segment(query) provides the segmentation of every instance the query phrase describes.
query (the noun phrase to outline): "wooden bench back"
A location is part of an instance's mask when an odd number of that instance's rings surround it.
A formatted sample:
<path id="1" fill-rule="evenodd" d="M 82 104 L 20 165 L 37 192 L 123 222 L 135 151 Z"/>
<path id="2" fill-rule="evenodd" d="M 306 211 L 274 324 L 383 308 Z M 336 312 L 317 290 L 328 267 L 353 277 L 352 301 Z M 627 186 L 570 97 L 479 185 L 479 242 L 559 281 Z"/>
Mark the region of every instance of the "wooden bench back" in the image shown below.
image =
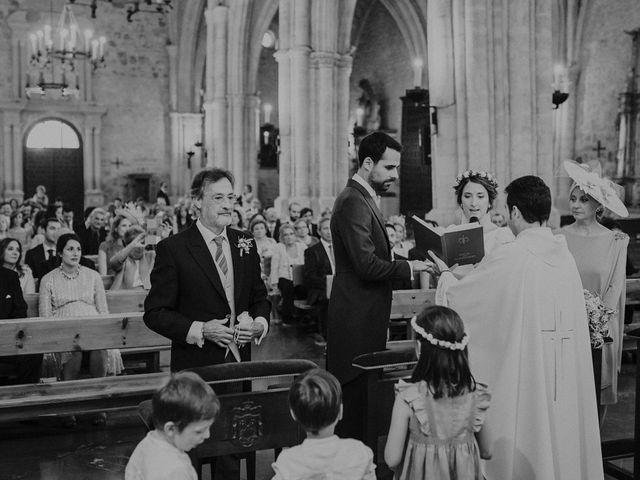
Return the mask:
<path id="1" fill-rule="evenodd" d="M 391 319 L 410 318 L 422 311 L 427 306 L 435 304 L 435 290 L 431 289 L 426 290 L 399 290 L 393 291 L 391 313 Z"/>
<path id="2" fill-rule="evenodd" d="M 137 289 L 135 290 L 121 290 L 107 291 L 106 295 L 109 313 L 144 312 L 144 301 L 148 292 L 145 290 Z M 29 317 L 36 317 L 39 315 L 38 304 L 38 294 L 28 294 L 24 296 L 27 304 Z"/>
<path id="3" fill-rule="evenodd" d="M 39 317 L 23 319 L 9 319 L 0 321 L 0 357 L 4 356 L 53 352 L 97 350 L 115 348 L 165 347 L 170 345 L 170 340 L 150 330 L 143 322 L 142 313 L 133 312 L 126 314 L 115 314 L 59 318 L 47 318 Z"/>

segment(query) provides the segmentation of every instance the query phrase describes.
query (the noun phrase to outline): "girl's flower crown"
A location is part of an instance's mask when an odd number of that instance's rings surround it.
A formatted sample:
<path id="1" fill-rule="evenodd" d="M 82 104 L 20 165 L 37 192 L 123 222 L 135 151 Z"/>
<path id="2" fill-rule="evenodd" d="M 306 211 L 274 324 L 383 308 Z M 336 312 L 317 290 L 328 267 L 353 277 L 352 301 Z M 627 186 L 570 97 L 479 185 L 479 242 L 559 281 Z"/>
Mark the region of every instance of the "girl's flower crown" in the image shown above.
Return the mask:
<path id="1" fill-rule="evenodd" d="M 458 175 L 456 179 L 455 183 L 453 187 L 455 189 L 459 188 L 460 185 L 463 180 L 468 180 L 474 178 L 482 178 L 490 184 L 497 189 L 498 185 L 497 181 L 493 175 L 485 171 L 476 171 L 471 169 L 463 172 Z"/>
<path id="2" fill-rule="evenodd" d="M 465 333 L 461 340 L 458 342 L 451 342 L 435 338 L 432 334 L 425 331 L 422 327 L 417 324 L 417 316 L 414 316 L 411 320 L 411 325 L 414 331 L 429 342 L 431 344 L 437 347 L 448 349 L 453 351 L 458 350 L 462 351 L 466 348 L 469 342 L 469 336 Z"/>

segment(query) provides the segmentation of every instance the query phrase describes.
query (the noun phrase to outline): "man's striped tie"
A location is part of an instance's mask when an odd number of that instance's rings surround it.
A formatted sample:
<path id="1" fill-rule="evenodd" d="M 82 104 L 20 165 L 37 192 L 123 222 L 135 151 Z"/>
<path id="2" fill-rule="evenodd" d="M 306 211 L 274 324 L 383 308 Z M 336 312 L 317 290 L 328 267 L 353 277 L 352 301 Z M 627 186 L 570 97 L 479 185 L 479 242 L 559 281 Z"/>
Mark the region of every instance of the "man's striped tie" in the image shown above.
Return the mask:
<path id="1" fill-rule="evenodd" d="M 220 236 L 214 238 L 214 242 L 216 243 L 217 248 L 215 256 L 215 261 L 226 278 L 228 271 L 227 261 L 224 254 L 222 245 L 225 238 L 226 237 Z"/>

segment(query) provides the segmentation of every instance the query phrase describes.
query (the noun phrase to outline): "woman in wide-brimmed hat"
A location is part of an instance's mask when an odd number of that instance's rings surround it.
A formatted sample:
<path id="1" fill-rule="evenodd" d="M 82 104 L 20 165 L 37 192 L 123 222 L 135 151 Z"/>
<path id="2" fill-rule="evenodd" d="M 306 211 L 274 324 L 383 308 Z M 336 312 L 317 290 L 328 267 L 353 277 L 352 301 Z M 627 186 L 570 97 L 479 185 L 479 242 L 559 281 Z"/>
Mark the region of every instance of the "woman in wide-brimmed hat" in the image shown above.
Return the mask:
<path id="1" fill-rule="evenodd" d="M 629 213 L 616 192 L 621 188 L 602 176 L 598 170 L 572 161 L 565 161 L 563 166 L 573 181 L 569 191 L 569 200 L 570 210 L 576 222 L 564 227 L 559 231 L 565 235 L 568 247 L 575 259 L 582 280 L 583 288 L 599 296 L 605 306 L 616 311 L 609 323 L 609 335 L 614 341 L 604 347 L 602 358 L 602 373 L 600 403 L 604 405 L 617 403 L 617 378 L 621 360 L 624 315 L 627 247 L 630 238 L 622 232 L 609 230 L 598 221 L 609 211 L 620 217 L 626 217 Z"/>

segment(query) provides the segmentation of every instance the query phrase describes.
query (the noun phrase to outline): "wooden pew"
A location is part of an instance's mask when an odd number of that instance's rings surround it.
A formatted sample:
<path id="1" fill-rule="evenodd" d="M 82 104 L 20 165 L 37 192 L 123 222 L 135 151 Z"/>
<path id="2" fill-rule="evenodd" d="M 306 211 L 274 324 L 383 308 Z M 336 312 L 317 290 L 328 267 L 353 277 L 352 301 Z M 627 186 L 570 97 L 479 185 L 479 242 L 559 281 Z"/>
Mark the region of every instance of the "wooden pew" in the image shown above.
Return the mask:
<path id="1" fill-rule="evenodd" d="M 5 356 L 55 352 L 95 350 L 116 348 L 151 347 L 164 347 L 170 344 L 168 339 L 150 330 L 143 322 L 142 313 L 133 312 L 126 313 L 60 318 L 37 317 L 22 319 L 8 319 L 0 321 L 0 357 Z"/>
<path id="2" fill-rule="evenodd" d="M 125 366 L 129 370 L 138 370 L 154 372 L 158 371 L 164 367 L 168 367 L 170 360 L 170 352 L 169 354 L 170 342 L 161 348 L 147 347 L 121 349 Z M 106 296 L 108 308 L 110 313 L 144 312 L 144 301 L 148 292 L 141 289 L 134 290 L 121 290 L 107 291 Z M 29 317 L 39 317 L 38 304 L 38 294 L 26 294 L 25 299 L 27 304 Z"/>
<path id="3" fill-rule="evenodd" d="M 108 308 L 110 313 L 140 312 L 144 312 L 144 301 L 148 292 L 141 289 L 133 290 L 121 290 L 107 291 L 106 296 Z M 36 317 L 39 315 L 38 306 L 38 294 L 28 294 L 24 296 L 28 308 L 27 315 L 30 317 Z"/>
<path id="4" fill-rule="evenodd" d="M 110 410 L 134 407 L 147 400 L 168 380 L 169 373 L 162 372 L 141 375 L 95 378 L 52 383 L 0 387 L 0 422 L 12 421 L 53 414 L 62 415 Z M 200 458 L 272 448 L 280 448 L 300 443 L 303 435 L 291 418 L 288 409 L 288 386 L 272 389 L 266 387 L 262 390 L 221 395 L 222 411 L 212 431 L 212 438 L 197 449 Z M 313 362 L 305 360 L 273 360 L 271 361 L 246 362 L 205 367 L 211 371 L 211 375 L 204 379 L 214 386 L 234 381 L 247 381 L 260 380 L 259 384 L 264 385 L 267 381 L 282 385 L 282 378 L 294 376 L 316 366 Z"/>

